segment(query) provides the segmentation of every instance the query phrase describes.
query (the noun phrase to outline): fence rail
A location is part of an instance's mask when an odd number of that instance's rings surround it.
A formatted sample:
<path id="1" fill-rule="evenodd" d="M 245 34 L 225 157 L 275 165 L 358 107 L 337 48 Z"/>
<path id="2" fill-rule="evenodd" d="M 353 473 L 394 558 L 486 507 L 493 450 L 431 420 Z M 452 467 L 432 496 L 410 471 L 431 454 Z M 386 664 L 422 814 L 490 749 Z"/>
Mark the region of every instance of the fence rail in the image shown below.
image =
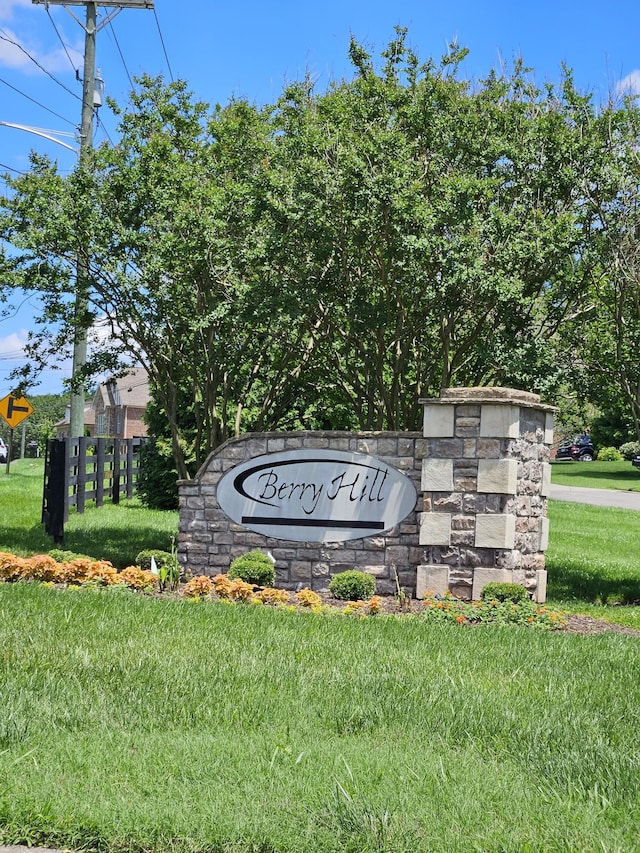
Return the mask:
<path id="1" fill-rule="evenodd" d="M 68 520 L 70 507 L 75 506 L 78 513 L 83 513 L 87 501 L 94 501 L 97 507 L 101 507 L 107 497 L 114 503 L 118 503 L 122 494 L 132 498 L 140 470 L 140 448 L 146 439 L 140 438 L 126 439 L 81 437 L 48 441 L 46 446 L 42 520 L 46 525 L 48 533 L 56 538 L 63 538 L 62 525 Z"/>

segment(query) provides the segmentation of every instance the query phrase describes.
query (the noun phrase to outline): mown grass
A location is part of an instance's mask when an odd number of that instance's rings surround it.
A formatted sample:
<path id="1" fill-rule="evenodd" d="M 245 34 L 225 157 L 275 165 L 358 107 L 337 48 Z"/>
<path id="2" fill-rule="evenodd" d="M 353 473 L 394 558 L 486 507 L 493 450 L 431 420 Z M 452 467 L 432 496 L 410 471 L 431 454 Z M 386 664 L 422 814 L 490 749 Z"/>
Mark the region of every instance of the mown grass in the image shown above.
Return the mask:
<path id="1" fill-rule="evenodd" d="M 569 461 L 567 462 L 552 462 L 552 482 L 557 485 L 590 488 L 598 488 L 640 492 L 640 470 L 633 467 L 630 461 L 610 462 L 601 462 L 595 461 L 590 463 Z"/>
<path id="2" fill-rule="evenodd" d="M 344 851 L 627 851 L 638 850 L 640 682 L 638 639 L 617 635 L 586 637 L 513 628 L 461 628 L 429 625 L 414 618 L 332 618 L 252 607 L 152 599 L 119 590 L 62 592 L 33 584 L 0 584 L 0 842 L 56 845 L 114 853 L 129 851 L 318 853 Z"/>
<path id="3" fill-rule="evenodd" d="M 80 515 L 72 508 L 64 532 L 64 549 L 99 559 L 110 560 L 118 569 L 134 563 L 137 553 L 148 548 L 170 550 L 172 536 L 176 536 L 178 523 L 177 512 L 164 512 L 144 508 L 136 498 L 114 505 L 108 500 L 100 510 L 88 502 L 86 512 Z M 53 538 L 45 533 L 41 520 L 44 463 L 42 459 L 13 460 L 8 477 L 3 466 L 0 470 L 0 501 L 2 508 L 2 522 L 0 526 L 0 551 L 6 551 L 21 556 L 47 552 L 54 547 Z"/>

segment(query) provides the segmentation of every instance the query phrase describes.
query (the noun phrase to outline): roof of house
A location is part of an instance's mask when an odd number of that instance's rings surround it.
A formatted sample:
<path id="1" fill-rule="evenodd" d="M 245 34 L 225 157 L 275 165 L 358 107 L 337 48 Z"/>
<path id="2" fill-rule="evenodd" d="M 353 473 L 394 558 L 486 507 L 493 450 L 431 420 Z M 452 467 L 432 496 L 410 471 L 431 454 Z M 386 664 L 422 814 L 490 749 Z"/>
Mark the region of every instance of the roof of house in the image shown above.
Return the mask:
<path id="1" fill-rule="evenodd" d="M 131 368 L 126 375 L 109 380 L 99 386 L 97 393 L 101 393 L 105 405 L 134 407 L 145 408 L 150 399 L 148 376 L 144 368 Z"/>
<path id="2" fill-rule="evenodd" d="M 86 426 L 91 425 L 95 425 L 96 419 L 95 410 L 92 403 L 87 403 L 84 407 L 84 423 Z M 64 418 L 54 424 L 55 427 L 60 427 L 70 424 L 70 406 L 67 405 Z"/>

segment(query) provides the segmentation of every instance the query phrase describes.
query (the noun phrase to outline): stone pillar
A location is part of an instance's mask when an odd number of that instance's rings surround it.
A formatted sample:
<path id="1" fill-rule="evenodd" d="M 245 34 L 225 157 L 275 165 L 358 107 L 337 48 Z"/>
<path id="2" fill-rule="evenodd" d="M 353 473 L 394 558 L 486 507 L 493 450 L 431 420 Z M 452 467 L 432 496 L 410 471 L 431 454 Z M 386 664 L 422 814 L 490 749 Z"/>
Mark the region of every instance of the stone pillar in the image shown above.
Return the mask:
<path id="1" fill-rule="evenodd" d="M 553 407 L 542 404 L 538 395 L 510 388 L 450 388 L 438 399 L 421 400 L 424 413 L 423 432 L 426 443 L 421 475 L 422 511 L 419 515 L 419 540 L 426 562 L 418 566 L 416 594 L 419 598 L 429 591 L 442 594 L 449 591 L 461 599 L 478 600 L 483 587 L 492 580 L 523 584 L 537 602 L 544 602 L 546 595 L 546 575 L 544 554 L 548 541 L 547 501 L 550 484 L 550 448 L 553 437 Z"/>

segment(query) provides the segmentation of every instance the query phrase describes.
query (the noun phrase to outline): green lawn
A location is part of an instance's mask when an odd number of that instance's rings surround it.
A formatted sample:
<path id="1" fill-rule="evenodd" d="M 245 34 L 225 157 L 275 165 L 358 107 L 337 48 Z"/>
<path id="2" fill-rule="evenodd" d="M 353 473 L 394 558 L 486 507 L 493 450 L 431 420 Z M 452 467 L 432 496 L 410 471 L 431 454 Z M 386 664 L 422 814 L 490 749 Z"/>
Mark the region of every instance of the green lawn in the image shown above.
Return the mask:
<path id="1" fill-rule="evenodd" d="M 94 853 L 410 853 L 638 851 L 640 682 L 639 639 L 617 634 L 583 636 L 515 627 L 459 628 L 410 617 L 330 617 L 260 607 L 146 597 L 121 588 L 64 591 L 25 583 L 0 586 L 0 843 L 51 844 Z M 548 558 L 550 602 L 640 627 L 640 606 L 617 604 L 640 600 L 640 571 L 636 558 L 640 513 L 552 501 Z M 154 513 L 128 502 L 72 516 L 65 532 L 66 547 L 123 565 L 143 547 L 164 547 L 177 526 L 177 513 Z M 3 517 L 0 550 L 29 554 L 52 547 L 39 522 L 42 481 L 41 460 L 25 460 L 0 477 Z"/>
<path id="2" fill-rule="evenodd" d="M 48 844 L 90 851 L 172 853 L 365 853 L 370 850 L 397 853 L 638 851 L 640 682 L 638 639 L 618 635 L 588 637 L 518 628 L 457 628 L 408 617 L 334 618 L 255 607 L 153 599 L 120 590 L 63 592 L 33 584 L 4 584 L 0 592 L 0 843 Z"/>
<path id="3" fill-rule="evenodd" d="M 64 535 L 64 548 L 73 552 L 111 561 L 119 569 L 135 562 L 135 557 L 141 550 L 149 548 L 170 550 L 171 538 L 177 536 L 178 512 L 153 511 L 142 506 L 137 499 L 121 501 L 117 506 L 107 501 L 100 510 L 88 502 L 86 512 L 79 516 L 72 507 Z M 0 469 L 0 504 L 2 508 L 2 522 L 0 526 L 0 550 L 22 556 L 46 552 L 54 547 L 53 537 L 47 536 L 41 521 L 44 461 L 40 459 L 13 460 L 8 476 L 3 465 Z"/>
<path id="4" fill-rule="evenodd" d="M 601 462 L 595 461 L 590 463 L 570 461 L 571 462 L 552 462 L 552 482 L 558 485 L 591 488 L 614 489 L 629 491 L 640 491 L 640 470 L 633 467 L 630 461 L 612 462 Z"/>

